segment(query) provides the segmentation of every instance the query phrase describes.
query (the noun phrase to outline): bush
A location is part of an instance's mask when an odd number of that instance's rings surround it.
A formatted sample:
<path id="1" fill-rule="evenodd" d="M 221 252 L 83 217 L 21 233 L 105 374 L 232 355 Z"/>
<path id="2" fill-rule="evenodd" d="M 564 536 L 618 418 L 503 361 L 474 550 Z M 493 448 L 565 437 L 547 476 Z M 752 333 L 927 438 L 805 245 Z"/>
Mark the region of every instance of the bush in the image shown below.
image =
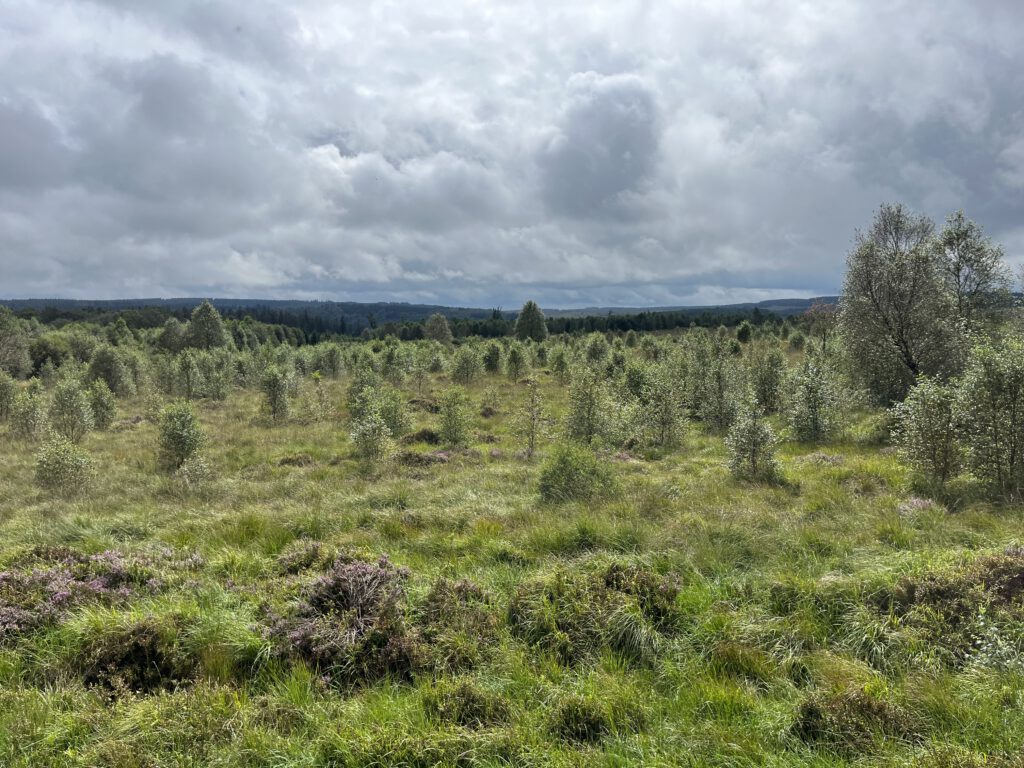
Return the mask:
<path id="1" fill-rule="evenodd" d="M 896 425 L 893 436 L 901 457 L 927 482 L 942 486 L 959 470 L 961 455 L 956 432 L 955 393 L 951 388 L 932 379 L 922 378 L 910 391 L 905 401 L 893 408 Z"/>
<path id="2" fill-rule="evenodd" d="M 832 372 L 828 367 L 812 357 L 808 357 L 793 378 L 789 422 L 795 438 L 802 442 L 814 442 L 826 440 L 834 436 L 839 422 L 838 396 Z"/>
<path id="3" fill-rule="evenodd" d="M 380 462 L 387 458 L 394 450 L 393 435 L 380 411 L 375 409 L 371 409 L 358 419 L 353 422 L 350 435 L 353 442 L 356 455 L 360 458 L 372 463 Z"/>
<path id="4" fill-rule="evenodd" d="M 483 363 L 484 369 L 487 373 L 494 374 L 500 373 L 502 369 L 502 350 L 500 345 L 495 342 L 491 342 L 487 347 L 483 356 Z"/>
<path id="5" fill-rule="evenodd" d="M 981 346 L 972 352 L 967 369 L 957 388 L 957 421 L 960 426 L 967 455 L 967 463 L 972 472 L 984 481 L 994 493 L 1006 499 L 1020 499 L 1024 493 L 1024 416 L 1024 345 L 1024 340 L 1015 337 L 998 346 Z"/>
<path id="6" fill-rule="evenodd" d="M 14 399 L 11 410 L 10 421 L 12 435 L 20 439 L 28 441 L 37 441 L 43 437 L 47 426 L 45 402 L 41 393 L 36 388 L 29 388 L 18 393 Z"/>
<path id="7" fill-rule="evenodd" d="M 292 385 L 292 375 L 275 365 L 270 365 L 264 372 L 261 381 L 261 388 L 264 393 L 266 408 L 274 422 L 286 422 L 289 417 L 291 409 L 290 397 Z"/>
<path id="8" fill-rule="evenodd" d="M 558 503 L 575 500 L 586 500 L 601 496 L 609 492 L 614 487 L 614 481 L 606 469 L 600 464 L 592 451 L 585 447 L 564 443 L 556 446 L 541 468 L 539 479 L 539 492 L 542 499 L 547 502 Z"/>
<path id="9" fill-rule="evenodd" d="M 481 366 L 481 360 L 475 349 L 467 345 L 458 348 L 452 363 L 451 374 L 452 380 L 464 386 L 471 384 L 480 374 Z"/>
<path id="10" fill-rule="evenodd" d="M 770 346 L 756 349 L 750 357 L 748 363 L 748 377 L 753 394 L 756 401 L 766 413 L 775 413 L 780 409 L 782 402 L 782 394 L 786 368 L 786 360 L 784 354 L 773 342 Z"/>
<path id="11" fill-rule="evenodd" d="M 167 471 L 174 472 L 184 465 L 186 461 L 198 454 L 205 442 L 205 437 L 192 406 L 183 400 L 162 407 L 158 416 L 159 442 L 159 465 Z"/>
<path id="12" fill-rule="evenodd" d="M 177 627 L 165 618 L 146 617 L 90 637 L 78 662 L 84 685 L 100 687 L 116 695 L 131 693 L 154 693 L 160 690 L 171 690 L 195 676 L 197 661 L 185 651 L 179 640 Z"/>
<path id="13" fill-rule="evenodd" d="M 570 439 L 589 444 L 604 432 L 607 426 L 609 399 L 603 379 L 592 368 L 580 368 L 574 375 L 569 394 L 569 405 L 565 420 L 566 434 Z"/>
<path id="14" fill-rule="evenodd" d="M 5 371 L 0 368 L 0 423 L 7 421 L 10 418 L 18 388 L 17 384 L 13 378 Z"/>
<path id="15" fill-rule="evenodd" d="M 94 425 L 94 417 L 88 394 L 77 379 L 65 379 L 56 386 L 52 396 L 48 414 L 49 424 L 54 431 L 73 443 L 78 443 Z"/>
<path id="16" fill-rule="evenodd" d="M 110 390 L 117 396 L 129 396 L 135 394 L 137 389 L 135 377 L 126 355 L 120 348 L 104 345 L 95 350 L 88 369 L 87 377 L 89 381 L 103 380 Z"/>
<path id="17" fill-rule="evenodd" d="M 117 406 L 114 395 L 104 381 L 98 380 L 93 382 L 88 391 L 89 401 L 93 416 L 94 426 L 97 430 L 104 431 L 110 429 L 116 417 Z"/>
<path id="18" fill-rule="evenodd" d="M 409 572 L 394 567 L 384 556 L 376 564 L 339 558 L 329 572 L 310 583 L 284 617 L 272 617 L 269 636 L 279 655 L 303 660 L 336 681 L 348 684 L 371 683 L 387 676 L 408 680 L 420 665 L 423 651 L 418 637 L 406 620 L 404 583 Z"/>
<path id="19" fill-rule="evenodd" d="M 729 467 L 734 476 L 754 480 L 773 480 L 777 478 L 779 470 L 775 457 L 775 451 L 778 441 L 774 432 L 764 419 L 758 407 L 751 403 L 745 406 L 740 417 L 729 431 L 725 441 L 730 456 Z"/>
<path id="20" fill-rule="evenodd" d="M 461 447 L 467 445 L 469 441 L 469 418 L 466 395 L 461 389 L 451 388 L 443 392 L 439 400 L 439 424 L 438 433 L 443 444 L 450 447 Z"/>
<path id="21" fill-rule="evenodd" d="M 514 382 L 518 381 L 522 375 L 526 367 L 526 358 L 525 351 L 522 345 L 518 343 L 513 343 L 508 350 L 505 368 L 509 379 Z"/>
<path id="22" fill-rule="evenodd" d="M 650 442 L 659 447 L 667 447 L 675 444 L 678 440 L 682 424 L 682 401 L 678 379 L 665 364 L 655 366 L 648 372 L 642 385 L 641 398 L 643 406 L 640 412 L 640 417 Z"/>
<path id="23" fill-rule="evenodd" d="M 863 690 L 853 689 L 833 694 L 814 694 L 801 704 L 792 731 L 801 741 L 850 757 L 857 757 L 872 751 L 876 745 L 884 740 L 916 741 L 920 738 L 915 721 L 908 713 L 886 700 L 877 698 Z"/>
<path id="24" fill-rule="evenodd" d="M 37 485 L 43 489 L 56 491 L 69 496 L 80 492 L 88 483 L 91 477 L 93 464 L 88 455 L 63 435 L 54 432 L 42 445 L 36 455 L 35 478 Z"/>

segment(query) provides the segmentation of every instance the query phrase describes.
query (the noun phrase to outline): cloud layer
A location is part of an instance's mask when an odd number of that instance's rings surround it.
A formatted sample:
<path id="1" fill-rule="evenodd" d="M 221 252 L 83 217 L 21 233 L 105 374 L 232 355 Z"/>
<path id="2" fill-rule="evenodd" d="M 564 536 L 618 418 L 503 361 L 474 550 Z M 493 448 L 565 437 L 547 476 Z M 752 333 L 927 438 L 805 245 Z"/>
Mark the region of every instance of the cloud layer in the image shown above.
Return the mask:
<path id="1" fill-rule="evenodd" d="M 336 3 L 307 0 L 167 0 L 155 4 L 120 0 L 9 0 L 0 11 L 0 296 L 90 297 L 207 295 L 396 300 L 511 307 L 531 296 L 550 306 L 706 303 L 836 292 L 854 230 L 867 224 L 879 202 L 898 200 L 938 218 L 961 206 L 1020 262 L 1024 251 L 1024 12 L 1015 0 L 939 3 L 785 0 L 654 3 L 531 2 Z"/>

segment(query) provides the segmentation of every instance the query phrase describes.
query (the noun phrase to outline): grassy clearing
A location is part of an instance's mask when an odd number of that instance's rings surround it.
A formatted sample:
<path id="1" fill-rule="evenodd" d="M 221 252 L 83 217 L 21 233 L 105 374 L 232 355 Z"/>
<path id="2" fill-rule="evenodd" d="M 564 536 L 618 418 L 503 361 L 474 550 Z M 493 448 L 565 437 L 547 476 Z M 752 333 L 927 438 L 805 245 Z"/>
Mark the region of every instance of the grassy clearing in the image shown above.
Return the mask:
<path id="1" fill-rule="evenodd" d="M 0 430 L 0 598 L 7 631 L 0 643 L 0 764 L 13 766 L 754 765 L 1016 765 L 1024 738 L 1024 670 L 1020 652 L 1024 559 L 1020 509 L 972 502 L 951 508 L 914 498 L 904 469 L 892 453 L 865 440 L 877 415 L 862 413 L 840 442 L 812 446 L 784 443 L 779 454 L 783 481 L 766 485 L 732 479 L 723 442 L 690 424 L 678 448 L 598 454 L 615 489 L 585 500 L 542 503 L 537 484 L 549 442 L 526 461 L 509 414 L 526 390 L 503 377 L 490 375 L 471 387 L 471 445 L 436 458 L 439 446 L 408 441 L 389 466 L 369 470 L 352 455 L 347 416 L 320 424 L 270 424 L 255 392 L 234 391 L 225 402 L 198 405 L 215 479 L 191 491 L 158 471 L 152 402 L 124 400 L 113 432 L 88 434 L 82 443 L 98 470 L 88 491 L 75 499 L 36 489 L 31 448 Z M 327 627 L 331 652 L 311 641 L 327 664 L 282 651 L 275 620 L 286 634 Z M 542 375 L 542 393 L 555 421 L 567 408 L 565 389 Z M 335 577 L 346 600 L 329 609 L 317 602 L 317 583 Z M 438 429 L 438 415 L 415 408 L 413 431 Z M 497 413 L 481 417 L 479 403 L 488 389 L 497 390 Z M 323 384 L 342 413 L 345 381 Z M 371 569 L 385 554 L 395 579 Z M 435 374 L 425 400 L 449 384 Z"/>

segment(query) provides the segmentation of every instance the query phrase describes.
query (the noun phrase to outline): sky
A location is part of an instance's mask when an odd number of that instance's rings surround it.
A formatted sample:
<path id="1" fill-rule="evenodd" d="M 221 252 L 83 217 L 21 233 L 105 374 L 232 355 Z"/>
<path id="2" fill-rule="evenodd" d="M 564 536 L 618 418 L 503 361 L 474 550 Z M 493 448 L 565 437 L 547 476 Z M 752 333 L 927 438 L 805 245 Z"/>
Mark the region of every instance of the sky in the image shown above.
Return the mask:
<path id="1" fill-rule="evenodd" d="M 837 294 L 851 243 L 882 202 L 901 202 L 938 220 L 960 207 L 1004 247 L 1012 264 L 1024 262 L 1024 6 L 1018 0 L 844 1 L 568 2 L 229 0 L 4 0 L 0 5 L 0 296 L 94 298 L 199 296 L 398 301 L 513 308 L 530 297 L 549 307 L 694 305 Z"/>

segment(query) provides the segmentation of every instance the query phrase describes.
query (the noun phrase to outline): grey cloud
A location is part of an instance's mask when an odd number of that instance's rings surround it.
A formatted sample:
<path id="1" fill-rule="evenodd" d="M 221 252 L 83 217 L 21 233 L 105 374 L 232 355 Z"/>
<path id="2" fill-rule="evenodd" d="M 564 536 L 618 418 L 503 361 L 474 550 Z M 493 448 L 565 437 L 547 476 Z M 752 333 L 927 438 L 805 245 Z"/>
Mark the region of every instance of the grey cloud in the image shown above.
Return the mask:
<path id="1" fill-rule="evenodd" d="M 479 3 L 445 0 L 430 4 L 170 0 L 163 2 L 24 0 L 0 11 L 0 295 L 118 296 L 203 294 L 405 300 L 513 306 L 530 296 L 550 305 L 697 303 L 835 292 L 855 228 L 866 225 L 879 202 L 898 199 L 938 219 L 962 206 L 1019 261 L 1024 260 L 1024 112 L 1019 99 L 1024 90 L 1024 16 L 1015 2 L 975 4 L 960 0 L 923 7 L 849 0 L 823 6 L 788 0 L 753 7 L 739 0 L 683 4 Z"/>
<path id="2" fill-rule="evenodd" d="M 542 172 L 544 197 L 553 213 L 574 216 L 602 216 L 623 205 L 623 196 L 637 189 L 653 170 L 657 157 L 659 135 L 656 101 L 650 90 L 640 78 L 630 75 L 601 76 L 594 73 L 573 75 L 568 85 L 568 102 L 558 130 L 541 151 L 538 159 Z"/>

